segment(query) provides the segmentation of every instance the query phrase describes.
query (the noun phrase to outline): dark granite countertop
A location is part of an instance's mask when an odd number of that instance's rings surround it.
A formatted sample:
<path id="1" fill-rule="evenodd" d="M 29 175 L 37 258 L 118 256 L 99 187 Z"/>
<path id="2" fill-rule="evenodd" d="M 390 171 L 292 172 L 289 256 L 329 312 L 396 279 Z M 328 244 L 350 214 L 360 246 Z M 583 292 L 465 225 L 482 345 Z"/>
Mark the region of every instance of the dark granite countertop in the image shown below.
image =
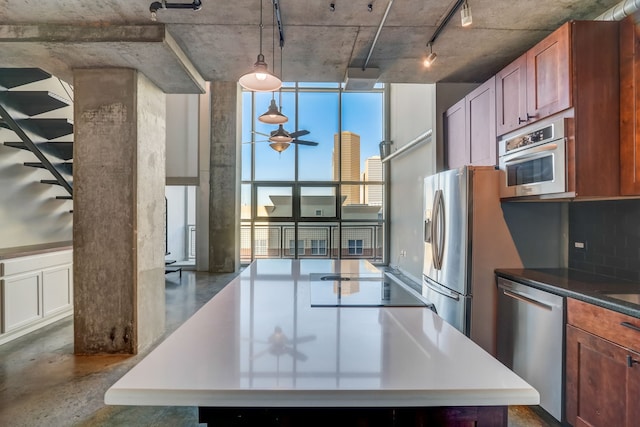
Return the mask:
<path id="1" fill-rule="evenodd" d="M 63 250 L 73 249 L 73 245 L 72 241 L 66 241 L 62 242 L 57 242 L 42 244 L 25 246 L 6 248 L 0 249 L 0 260 L 32 255 Z"/>
<path id="2" fill-rule="evenodd" d="M 610 294 L 640 294 L 640 283 L 622 280 L 569 269 L 496 269 L 495 272 L 497 276 L 516 281 L 532 287 L 559 295 L 572 298 L 635 317 L 640 319 L 640 303 L 629 302 L 610 296 Z"/>

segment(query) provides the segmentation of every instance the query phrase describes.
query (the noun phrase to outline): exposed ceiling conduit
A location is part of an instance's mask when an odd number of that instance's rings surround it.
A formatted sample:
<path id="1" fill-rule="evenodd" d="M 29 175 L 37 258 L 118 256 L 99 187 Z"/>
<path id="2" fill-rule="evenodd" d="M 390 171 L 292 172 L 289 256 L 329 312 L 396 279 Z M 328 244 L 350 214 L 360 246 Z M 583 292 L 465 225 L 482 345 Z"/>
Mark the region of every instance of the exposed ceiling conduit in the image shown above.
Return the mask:
<path id="1" fill-rule="evenodd" d="M 390 0 L 388 4 L 384 14 L 376 32 L 374 39 L 362 68 L 363 72 L 365 70 L 368 64 L 372 54 L 377 42 L 379 36 L 387 18 L 389 12 L 394 0 Z"/>
<path id="2" fill-rule="evenodd" d="M 626 17 L 633 14 L 635 12 L 640 8 L 640 0 L 626 0 L 622 1 L 594 19 L 594 20 L 611 21 L 620 21 Z"/>

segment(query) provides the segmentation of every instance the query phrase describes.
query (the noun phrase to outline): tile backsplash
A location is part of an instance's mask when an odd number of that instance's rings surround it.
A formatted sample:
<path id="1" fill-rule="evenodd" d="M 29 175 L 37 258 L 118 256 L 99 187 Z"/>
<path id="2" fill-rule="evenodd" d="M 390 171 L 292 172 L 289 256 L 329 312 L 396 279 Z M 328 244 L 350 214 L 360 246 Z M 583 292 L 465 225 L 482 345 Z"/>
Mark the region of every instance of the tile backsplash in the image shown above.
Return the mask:
<path id="1" fill-rule="evenodd" d="M 569 249 L 568 253 L 569 267 L 580 270 L 622 279 L 640 281 L 640 200 L 617 200 L 613 201 L 581 202 L 569 203 Z M 582 243 L 584 248 L 578 247 Z"/>

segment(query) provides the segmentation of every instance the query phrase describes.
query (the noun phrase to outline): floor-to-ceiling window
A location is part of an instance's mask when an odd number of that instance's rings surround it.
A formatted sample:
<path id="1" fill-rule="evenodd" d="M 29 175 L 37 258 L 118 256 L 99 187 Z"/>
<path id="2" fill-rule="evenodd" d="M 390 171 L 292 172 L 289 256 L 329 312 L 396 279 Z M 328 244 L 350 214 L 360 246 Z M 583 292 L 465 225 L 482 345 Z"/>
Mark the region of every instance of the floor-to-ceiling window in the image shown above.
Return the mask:
<path id="1" fill-rule="evenodd" d="M 276 257 L 287 258 L 365 258 L 375 262 L 384 262 L 385 222 L 384 212 L 385 179 L 384 168 L 379 155 L 379 144 L 384 138 L 384 94 L 382 86 L 366 92 L 345 92 L 338 83 L 285 83 L 280 93 L 242 92 L 242 132 L 241 259 L 244 264 L 256 258 Z M 303 143 L 292 142 L 284 151 L 278 152 L 270 144 L 269 135 L 279 127 L 259 122 L 258 117 L 267 110 L 273 97 L 289 120 L 283 126 L 288 133 L 309 131 L 298 138 Z M 304 141 L 318 144 L 310 145 Z"/>

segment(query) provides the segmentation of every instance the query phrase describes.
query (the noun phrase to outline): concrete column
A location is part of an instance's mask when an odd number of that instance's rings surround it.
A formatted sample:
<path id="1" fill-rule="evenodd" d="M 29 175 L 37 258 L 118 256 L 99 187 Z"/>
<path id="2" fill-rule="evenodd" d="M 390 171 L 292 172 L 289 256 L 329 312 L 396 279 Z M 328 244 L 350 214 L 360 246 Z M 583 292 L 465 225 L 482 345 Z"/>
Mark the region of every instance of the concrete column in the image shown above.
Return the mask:
<path id="1" fill-rule="evenodd" d="M 74 124 L 75 130 L 74 153 L 74 341 L 76 354 L 120 353 L 135 354 L 149 345 L 162 335 L 165 326 L 164 267 L 165 97 L 163 92 L 135 69 L 79 69 L 74 71 Z"/>
<path id="2" fill-rule="evenodd" d="M 209 233 L 209 272 L 233 272 L 238 270 L 240 264 L 240 146 L 237 142 L 237 137 L 240 133 L 240 91 L 236 82 L 212 82 L 211 87 L 211 129 L 210 162 Z"/>

